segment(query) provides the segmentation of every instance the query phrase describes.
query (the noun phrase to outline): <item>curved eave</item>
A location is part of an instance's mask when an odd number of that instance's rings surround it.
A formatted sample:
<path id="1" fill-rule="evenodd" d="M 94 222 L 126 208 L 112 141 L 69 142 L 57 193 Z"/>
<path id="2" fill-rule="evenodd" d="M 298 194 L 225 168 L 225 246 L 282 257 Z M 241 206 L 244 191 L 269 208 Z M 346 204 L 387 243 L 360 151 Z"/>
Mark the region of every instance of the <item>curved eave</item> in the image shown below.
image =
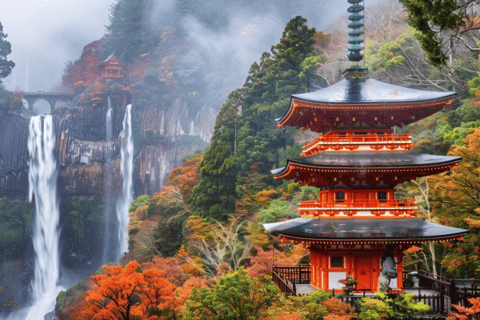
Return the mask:
<path id="1" fill-rule="evenodd" d="M 320 109 L 325 108 L 346 108 L 350 109 L 355 108 L 367 108 L 371 110 L 375 107 L 378 112 L 383 112 L 390 107 L 393 108 L 397 106 L 407 106 L 410 108 L 420 107 L 425 104 L 429 104 L 430 105 L 423 108 L 433 110 L 431 114 L 441 110 L 441 108 L 445 105 L 451 104 L 453 98 L 455 97 L 456 93 L 454 93 L 445 98 L 437 99 L 430 99 L 414 102 L 410 101 L 390 102 L 351 103 L 314 102 L 291 97 L 289 107 L 285 114 L 281 117 L 275 119 L 278 127 L 281 127 L 287 125 L 300 128 L 298 127 L 308 128 L 305 126 L 301 126 L 291 123 L 292 118 L 297 119 L 302 115 L 298 109 L 306 107 L 300 104 L 303 103 L 314 105 L 315 107 Z M 408 124 L 415 121 L 420 120 L 420 118 L 413 120 L 403 124 Z"/>
<path id="2" fill-rule="evenodd" d="M 309 158 L 315 158 L 315 156 L 310 157 L 303 160 L 294 160 L 288 159 L 285 167 L 272 170 L 271 171 L 275 179 L 292 179 L 296 177 L 290 176 L 297 168 L 318 170 L 322 171 L 335 169 L 350 172 L 365 172 L 378 170 L 382 170 L 386 171 L 390 170 L 401 169 L 432 168 L 444 166 L 452 166 L 461 161 L 462 157 L 441 156 L 418 154 L 412 154 L 408 152 L 398 152 L 394 153 L 384 152 L 340 153 L 330 153 L 316 155 L 320 157 L 326 157 L 333 159 L 345 157 L 349 157 L 356 160 L 356 163 L 341 162 L 341 160 L 336 162 L 331 161 L 331 163 L 327 162 L 323 163 L 321 158 L 317 163 L 308 162 Z M 381 155 L 386 155 L 396 158 L 391 160 L 385 159 L 385 165 L 368 164 L 369 158 L 381 157 Z M 401 161 L 404 156 L 418 156 L 420 160 L 416 161 Z M 439 159 L 437 161 L 431 160 L 428 162 L 420 162 L 421 156 Z"/>
<path id="3" fill-rule="evenodd" d="M 297 106 L 304 105 L 308 108 L 356 107 L 377 107 L 379 110 L 383 108 L 398 106 L 407 106 L 413 107 L 424 104 L 430 104 L 426 107 L 432 107 L 432 104 L 437 106 L 451 103 L 451 100 L 458 94 L 454 92 L 445 92 L 421 90 L 407 88 L 386 83 L 372 79 L 360 79 L 346 78 L 330 86 L 316 91 L 291 95 L 289 107 L 285 114 L 282 117 L 275 119 L 279 126 L 288 125 L 299 127 L 298 125 L 291 123 L 290 119 L 295 115 L 294 119 L 298 118 L 299 114 L 295 111 Z"/>
<path id="4" fill-rule="evenodd" d="M 320 219 L 299 218 L 288 221 L 268 224 L 264 224 L 265 229 L 270 235 L 282 237 L 294 241 L 319 242 L 341 242 L 345 243 L 362 242 L 383 242 L 402 241 L 410 243 L 416 243 L 432 241 L 441 241 L 458 239 L 469 233 L 468 230 L 439 225 L 414 218 L 408 219 Z"/>

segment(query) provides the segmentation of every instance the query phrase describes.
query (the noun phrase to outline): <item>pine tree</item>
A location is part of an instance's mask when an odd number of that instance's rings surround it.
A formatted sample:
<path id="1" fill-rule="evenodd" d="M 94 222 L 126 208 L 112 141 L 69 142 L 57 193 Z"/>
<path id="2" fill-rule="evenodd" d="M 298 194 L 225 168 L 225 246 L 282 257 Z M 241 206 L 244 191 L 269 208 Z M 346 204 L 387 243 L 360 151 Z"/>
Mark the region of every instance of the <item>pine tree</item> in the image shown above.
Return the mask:
<path id="1" fill-rule="evenodd" d="M 0 84 L 2 83 L 1 78 L 4 78 L 8 76 L 12 71 L 15 65 L 16 64 L 12 61 L 7 60 L 7 56 L 12 53 L 11 52 L 11 43 L 4 39 L 6 39 L 7 38 L 7 34 L 3 33 L 3 26 L 0 21 Z"/>
<path id="2" fill-rule="evenodd" d="M 320 58 L 313 48 L 315 32 L 315 28 L 308 28 L 305 18 L 297 16 L 288 23 L 279 44 L 273 47 L 271 52 L 264 52 L 259 62 L 252 65 L 243 88 L 234 91 L 223 106 L 217 119 L 215 130 L 211 145 L 206 152 L 200 167 L 201 181 L 194 189 L 190 199 L 195 213 L 205 217 L 224 218 L 235 211 L 235 201 L 244 191 L 253 192 L 258 190 L 260 184 L 274 184 L 269 171 L 278 164 L 279 158 L 277 150 L 288 144 L 293 144 L 291 136 L 295 129 L 288 129 L 285 133 L 277 127 L 274 119 L 282 115 L 287 107 L 291 93 L 307 92 L 316 65 Z M 245 177 L 254 173 L 266 177 L 252 185 Z"/>
<path id="3" fill-rule="evenodd" d="M 107 28 L 105 48 L 103 54 L 104 59 L 113 53 L 122 61 L 129 62 L 134 58 L 144 53 L 152 52 L 158 42 L 159 37 L 153 29 L 150 21 L 153 4 L 152 0 L 116 0 L 118 1 L 111 5 L 109 18 L 110 24 Z"/>

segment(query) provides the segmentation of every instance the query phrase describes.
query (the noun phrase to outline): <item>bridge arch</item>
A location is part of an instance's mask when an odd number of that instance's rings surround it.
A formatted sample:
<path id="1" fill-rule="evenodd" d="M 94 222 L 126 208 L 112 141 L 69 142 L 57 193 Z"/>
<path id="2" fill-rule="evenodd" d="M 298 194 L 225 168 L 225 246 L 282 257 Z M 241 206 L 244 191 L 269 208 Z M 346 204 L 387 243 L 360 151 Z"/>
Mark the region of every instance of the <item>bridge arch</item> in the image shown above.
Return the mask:
<path id="1" fill-rule="evenodd" d="M 62 101 L 72 101 L 74 96 L 73 92 L 62 93 L 54 92 L 26 92 L 23 99 L 26 101 L 26 105 L 24 102 L 24 107 L 33 112 L 39 113 L 35 109 L 36 103 L 43 100 L 47 102 L 49 106 L 49 110 L 48 115 L 55 109 L 57 102 Z M 41 107 L 40 112 L 48 107 Z"/>

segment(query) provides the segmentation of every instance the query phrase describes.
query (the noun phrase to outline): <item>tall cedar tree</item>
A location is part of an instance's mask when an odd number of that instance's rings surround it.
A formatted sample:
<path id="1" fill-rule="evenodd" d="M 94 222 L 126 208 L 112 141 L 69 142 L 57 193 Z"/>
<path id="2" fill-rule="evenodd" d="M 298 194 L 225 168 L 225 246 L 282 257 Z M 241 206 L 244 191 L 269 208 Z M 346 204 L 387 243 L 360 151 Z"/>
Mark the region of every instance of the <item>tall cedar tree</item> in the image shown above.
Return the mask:
<path id="1" fill-rule="evenodd" d="M 106 42 L 103 57 L 105 58 L 114 52 L 119 59 L 125 62 L 130 62 L 141 54 L 152 52 L 158 42 L 159 35 L 155 33 L 150 21 L 151 17 L 150 15 L 153 10 L 153 4 L 152 0 L 118 0 L 111 5 L 109 18 L 110 24 L 107 28 L 107 33 L 105 34 Z"/>
<path id="2" fill-rule="evenodd" d="M 4 78 L 8 76 L 11 72 L 15 65 L 14 61 L 7 60 L 7 56 L 12 53 L 11 52 L 11 43 L 4 39 L 8 38 L 7 37 L 7 34 L 3 33 L 3 26 L 0 21 L 0 84 L 2 83 L 1 78 Z"/>
<path id="3" fill-rule="evenodd" d="M 258 186 L 241 185 L 241 179 L 253 168 L 260 173 L 265 174 L 278 164 L 277 148 L 294 143 L 290 140 L 292 129 L 284 133 L 276 127 L 274 119 L 282 115 L 288 104 L 290 93 L 307 92 L 311 81 L 315 76 L 313 72 L 320 58 L 314 50 L 315 29 L 307 27 L 305 18 L 298 16 L 288 22 L 279 43 L 268 52 L 263 53 L 259 63 L 253 63 L 243 87 L 231 93 L 218 115 L 212 141 L 200 165 L 201 181 L 194 189 L 190 199 L 194 212 L 204 217 L 212 217 L 216 219 L 222 219 L 235 211 L 235 198 L 249 188 L 262 188 L 262 181 L 257 181 Z M 271 184 L 271 180 L 263 182 Z"/>

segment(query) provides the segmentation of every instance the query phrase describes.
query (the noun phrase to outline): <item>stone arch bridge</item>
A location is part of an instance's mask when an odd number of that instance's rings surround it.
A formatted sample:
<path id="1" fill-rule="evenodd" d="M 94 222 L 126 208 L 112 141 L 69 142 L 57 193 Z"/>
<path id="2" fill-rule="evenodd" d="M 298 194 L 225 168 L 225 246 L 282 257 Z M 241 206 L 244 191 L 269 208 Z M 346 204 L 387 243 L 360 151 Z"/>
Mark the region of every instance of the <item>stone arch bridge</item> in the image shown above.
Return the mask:
<path id="1" fill-rule="evenodd" d="M 44 92 L 40 91 L 38 92 L 25 92 L 23 98 L 25 100 L 28 102 L 28 109 L 31 110 L 35 102 L 42 99 L 46 100 L 50 105 L 50 110 L 53 111 L 57 102 L 60 101 L 72 101 L 74 96 L 74 92 Z"/>

